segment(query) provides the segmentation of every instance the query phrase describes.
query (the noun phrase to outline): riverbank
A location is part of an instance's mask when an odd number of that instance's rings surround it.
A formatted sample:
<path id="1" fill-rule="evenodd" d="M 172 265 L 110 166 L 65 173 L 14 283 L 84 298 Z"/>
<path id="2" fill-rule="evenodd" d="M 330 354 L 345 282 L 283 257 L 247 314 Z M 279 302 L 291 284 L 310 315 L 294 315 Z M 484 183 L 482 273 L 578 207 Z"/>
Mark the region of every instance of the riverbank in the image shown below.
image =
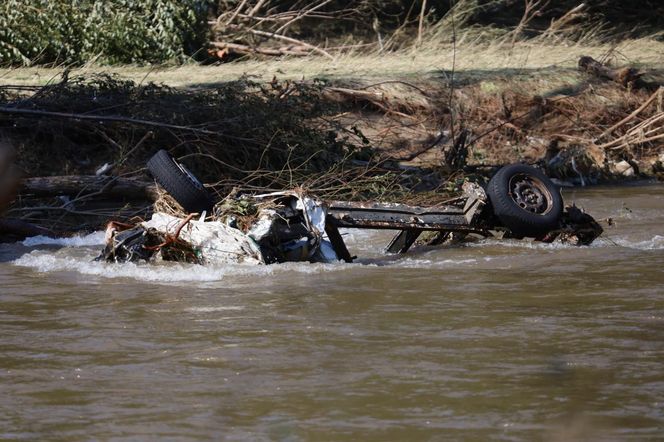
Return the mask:
<path id="1" fill-rule="evenodd" d="M 437 80 L 453 71 L 458 83 L 496 78 L 510 78 L 519 80 L 539 78 L 539 85 L 533 92 L 537 93 L 552 86 L 578 81 L 575 71 L 579 57 L 590 56 L 616 66 L 627 65 L 662 73 L 664 69 L 664 42 L 651 38 L 608 41 L 519 41 L 512 44 L 498 44 L 487 41 L 478 43 L 460 42 L 455 46 L 448 44 L 436 44 L 393 52 L 377 52 L 362 53 L 352 51 L 336 54 L 333 59 L 318 56 L 296 57 L 247 58 L 233 62 L 210 65 L 191 64 L 175 65 L 100 65 L 93 62 L 69 69 L 70 75 L 87 77 L 102 74 L 114 76 L 140 84 L 157 83 L 179 88 L 208 88 L 246 76 L 256 81 L 269 81 L 276 77 L 281 80 L 311 80 L 315 78 L 333 81 L 350 80 L 382 81 L 388 79 L 419 80 Z M 45 85 L 58 79 L 65 68 L 35 66 L 16 68 L 0 68 L 0 84 Z M 572 71 L 562 75 L 561 71 Z"/>
<path id="2" fill-rule="evenodd" d="M 342 56 L 334 61 L 318 58 L 171 68 L 104 68 L 89 66 L 67 72 L 37 68 L 6 70 L 0 73 L 3 111 L 0 126 L 18 150 L 19 163 L 27 176 L 98 175 L 100 181 L 131 177 L 141 182 L 151 181 L 144 168 L 145 162 L 157 149 L 167 148 L 222 197 L 237 186 L 251 189 L 303 187 L 324 197 L 395 200 L 431 204 L 449 196 L 466 179 L 481 180 L 499 165 L 517 162 L 536 164 L 562 183 L 585 184 L 662 177 L 662 139 L 659 125 L 663 66 L 657 57 L 664 45 L 651 39 L 624 43 L 619 54 L 604 46 L 539 46 L 520 43 L 512 47 L 472 46 L 376 56 Z M 108 217 L 117 212 L 121 218 L 146 212 L 123 199 L 111 198 L 112 208 L 86 205 L 102 203 L 104 185 L 93 191 L 85 186 L 70 196 L 53 189 L 51 201 L 35 200 L 26 188 L 9 213 L 41 224 L 90 211 Z M 580 55 L 600 58 L 612 53 L 612 64 L 605 68 L 617 78 L 602 78 L 595 71 L 578 68 Z M 69 227 L 81 226 L 78 217 Z"/>

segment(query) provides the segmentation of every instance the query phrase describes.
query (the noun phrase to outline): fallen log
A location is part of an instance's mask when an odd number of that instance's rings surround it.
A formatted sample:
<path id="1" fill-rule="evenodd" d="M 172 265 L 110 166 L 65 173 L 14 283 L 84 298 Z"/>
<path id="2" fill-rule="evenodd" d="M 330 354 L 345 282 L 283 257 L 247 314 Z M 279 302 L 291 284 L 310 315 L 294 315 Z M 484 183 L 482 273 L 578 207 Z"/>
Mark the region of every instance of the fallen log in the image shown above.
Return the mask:
<path id="1" fill-rule="evenodd" d="M 27 178 L 22 181 L 19 191 L 20 196 L 48 197 L 65 195 L 74 198 L 89 198 L 95 196 L 115 198 L 138 199 L 155 201 L 158 195 L 155 184 L 128 178 L 87 175 L 80 175 L 76 176 L 56 176 Z"/>
<path id="2" fill-rule="evenodd" d="M 41 227 L 19 219 L 0 219 L 0 242 L 3 242 L 5 238 L 11 241 L 15 241 L 24 239 L 27 237 L 40 235 L 49 236 L 53 236 L 56 234 L 52 230 Z"/>
<path id="3" fill-rule="evenodd" d="M 589 56 L 583 56 L 579 58 L 578 65 L 579 70 L 601 79 L 608 80 L 615 82 L 626 88 L 654 90 L 658 88 L 658 84 L 645 81 L 643 78 L 644 73 L 635 68 L 629 67 L 617 68 L 613 69 L 604 65 L 598 61 Z"/>
<path id="4" fill-rule="evenodd" d="M 220 50 L 225 53 L 226 52 L 235 53 L 241 55 L 255 54 L 271 56 L 283 56 L 287 55 L 300 57 L 310 55 L 311 51 L 310 49 L 297 47 L 281 48 L 268 48 L 254 47 L 242 44 L 221 42 L 210 42 L 210 45 L 216 49 Z"/>
<path id="5" fill-rule="evenodd" d="M 287 42 L 298 48 L 305 48 L 312 52 L 322 55 L 332 60 L 336 60 L 333 56 L 323 49 L 300 40 L 271 32 L 267 32 L 254 29 L 246 29 L 242 26 L 234 25 L 228 25 L 229 28 L 238 32 L 249 32 L 249 33 L 270 39 L 275 39 Z"/>
<path id="6" fill-rule="evenodd" d="M 341 87 L 326 87 L 323 91 L 323 98 L 338 103 L 344 103 L 350 101 L 361 104 L 366 103 L 371 105 L 379 109 L 385 113 L 392 113 L 407 117 L 410 117 L 419 112 L 433 112 L 434 106 L 424 94 L 423 91 L 420 91 L 422 96 L 417 99 L 412 96 L 401 97 L 390 94 L 382 90 L 374 91 L 370 91 L 362 89 L 353 89 Z"/>
<path id="7" fill-rule="evenodd" d="M 3 212 L 5 207 L 13 200 L 18 184 L 20 178 L 20 174 L 18 170 L 14 165 L 14 155 L 15 155 L 13 147 L 3 140 L 4 141 L 0 141 L 0 216 Z"/>

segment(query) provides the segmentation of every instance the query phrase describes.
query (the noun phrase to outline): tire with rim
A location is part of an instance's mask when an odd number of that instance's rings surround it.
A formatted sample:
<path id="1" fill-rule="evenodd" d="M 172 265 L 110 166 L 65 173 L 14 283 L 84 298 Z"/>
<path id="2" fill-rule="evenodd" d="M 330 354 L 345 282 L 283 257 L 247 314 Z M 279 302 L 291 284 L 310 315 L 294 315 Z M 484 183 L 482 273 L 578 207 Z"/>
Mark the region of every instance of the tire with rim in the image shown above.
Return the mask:
<path id="1" fill-rule="evenodd" d="M 559 190 L 542 172 L 533 167 L 522 164 L 513 164 L 501 168 L 491 179 L 487 188 L 487 193 L 495 214 L 502 223 L 516 236 L 539 237 L 559 227 L 563 209 L 563 201 Z"/>
<path id="2" fill-rule="evenodd" d="M 188 170 L 181 164 L 176 161 L 166 150 L 160 150 L 147 162 L 147 168 L 161 187 L 163 187 L 188 213 L 200 213 L 204 211 L 210 212 L 212 208 L 213 204 L 212 198 L 201 182 Z"/>

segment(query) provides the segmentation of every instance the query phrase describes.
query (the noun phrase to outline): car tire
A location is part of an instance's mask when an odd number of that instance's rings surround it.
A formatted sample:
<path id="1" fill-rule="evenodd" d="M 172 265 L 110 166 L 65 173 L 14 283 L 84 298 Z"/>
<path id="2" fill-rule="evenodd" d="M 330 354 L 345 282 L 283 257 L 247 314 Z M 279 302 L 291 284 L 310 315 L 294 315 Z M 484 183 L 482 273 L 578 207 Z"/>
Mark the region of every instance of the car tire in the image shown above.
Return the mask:
<path id="1" fill-rule="evenodd" d="M 181 164 L 176 161 L 166 150 L 160 150 L 147 162 L 147 168 L 159 185 L 165 189 L 182 207 L 186 211 L 190 213 L 200 213 L 204 211 L 210 213 L 213 206 L 213 202 L 210 194 L 200 181 L 188 170 Z"/>
<path id="2" fill-rule="evenodd" d="M 535 168 L 524 164 L 513 164 L 501 168 L 491 179 L 487 188 L 487 193 L 495 214 L 502 223 L 517 237 L 539 237 L 559 227 L 563 209 L 563 203 L 560 191 L 542 172 Z"/>

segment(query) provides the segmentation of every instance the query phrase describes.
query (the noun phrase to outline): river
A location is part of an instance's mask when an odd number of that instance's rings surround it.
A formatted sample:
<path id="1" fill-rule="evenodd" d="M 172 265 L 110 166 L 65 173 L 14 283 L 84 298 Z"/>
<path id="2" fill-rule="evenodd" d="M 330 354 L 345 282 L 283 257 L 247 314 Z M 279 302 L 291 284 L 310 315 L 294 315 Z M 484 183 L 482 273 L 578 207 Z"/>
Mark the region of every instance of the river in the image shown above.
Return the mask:
<path id="1" fill-rule="evenodd" d="M 544 440 L 548 441 L 660 439 L 664 431 L 664 188 L 660 184 L 567 190 L 566 202 L 574 201 L 598 219 L 611 217 L 615 223 L 589 248 L 516 241 L 484 240 L 456 247 L 419 249 L 399 258 L 381 254 L 389 238 L 388 232 L 351 231 L 346 236 L 351 252 L 361 257 L 355 264 L 287 264 L 267 266 L 119 265 L 91 262 L 100 249 L 102 233 L 67 240 L 29 239 L 22 243 L 0 245 L 0 440 L 291 440 Z"/>

